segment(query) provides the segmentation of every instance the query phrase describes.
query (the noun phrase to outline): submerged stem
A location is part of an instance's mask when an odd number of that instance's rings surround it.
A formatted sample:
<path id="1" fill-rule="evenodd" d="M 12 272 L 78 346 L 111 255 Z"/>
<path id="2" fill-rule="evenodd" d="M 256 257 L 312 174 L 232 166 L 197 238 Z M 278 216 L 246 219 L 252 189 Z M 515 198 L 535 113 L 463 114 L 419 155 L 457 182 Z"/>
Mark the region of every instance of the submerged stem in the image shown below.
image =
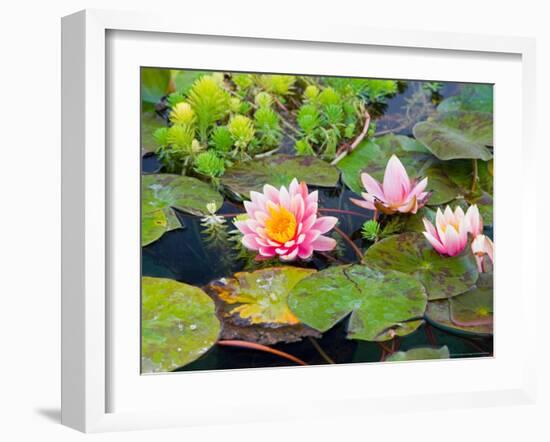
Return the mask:
<path id="1" fill-rule="evenodd" d="M 473 159 L 473 175 L 471 189 L 472 192 L 475 192 L 477 184 L 478 178 L 478 161 L 477 159 Z"/>
<path id="2" fill-rule="evenodd" d="M 347 234 L 342 231 L 342 230 L 335 226 L 334 229 L 352 248 L 361 262 L 362 262 L 363 258 L 363 255 L 361 251 L 355 244 Z"/>
<path id="3" fill-rule="evenodd" d="M 331 358 L 328 355 L 319 344 L 316 339 L 312 338 L 313 337 L 308 337 L 309 340 L 324 360 L 328 362 L 330 364 L 335 364 L 335 361 Z"/>
<path id="4" fill-rule="evenodd" d="M 296 363 L 300 365 L 308 365 L 307 363 L 300 359 L 294 356 L 276 349 L 263 345 L 251 342 L 238 340 L 221 340 L 216 343 L 222 346 L 230 346 L 235 347 L 246 348 L 250 349 L 257 350 L 269 353 L 282 357 Z"/>
<path id="5" fill-rule="evenodd" d="M 346 214 L 363 217 L 367 219 L 371 219 L 369 215 L 358 212 L 347 210 L 342 209 L 326 208 L 319 208 L 318 211 L 321 212 L 330 212 L 335 213 Z"/>

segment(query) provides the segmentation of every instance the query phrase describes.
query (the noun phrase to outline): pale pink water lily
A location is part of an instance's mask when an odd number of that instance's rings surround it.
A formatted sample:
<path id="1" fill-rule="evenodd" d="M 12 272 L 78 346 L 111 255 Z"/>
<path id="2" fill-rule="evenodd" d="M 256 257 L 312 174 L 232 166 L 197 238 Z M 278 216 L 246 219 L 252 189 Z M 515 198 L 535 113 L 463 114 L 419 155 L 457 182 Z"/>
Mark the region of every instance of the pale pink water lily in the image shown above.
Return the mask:
<path id="1" fill-rule="evenodd" d="M 418 209 L 425 205 L 431 193 L 425 191 L 429 180 L 426 177 L 418 182 L 410 179 L 403 165 L 396 155 L 392 155 L 387 164 L 382 184 L 367 173 L 361 173 L 361 180 L 366 192 L 361 194 L 364 200 L 354 199 L 350 199 L 353 203 L 361 207 L 372 210 L 378 210 L 386 214 L 392 214 L 397 212 L 404 213 L 416 213 Z"/>
<path id="2" fill-rule="evenodd" d="M 483 272 L 486 270 L 485 259 L 486 254 L 493 263 L 493 255 L 494 245 L 490 238 L 482 234 L 483 230 L 483 220 L 476 205 L 472 205 L 468 209 L 466 216 L 468 224 L 469 232 L 473 237 L 471 248 L 472 252 L 475 256 L 479 272 Z"/>
<path id="3" fill-rule="evenodd" d="M 480 273 L 486 271 L 485 256 L 488 256 L 491 262 L 493 262 L 493 258 L 494 246 L 492 241 L 486 236 L 482 234 L 478 234 L 474 239 L 471 246 L 472 251 L 475 256 L 477 264 L 478 270 Z"/>
<path id="4" fill-rule="evenodd" d="M 463 251 L 468 241 L 469 225 L 467 218 L 462 208 L 457 206 L 453 212 L 448 205 L 443 213 L 439 207 L 436 213 L 436 227 L 424 217 L 423 221 L 426 231 L 422 232 L 426 238 L 431 244 L 437 252 L 443 255 L 455 256 Z"/>
<path id="5" fill-rule="evenodd" d="M 250 193 L 251 201 L 244 202 L 247 215 L 247 219 L 234 221 L 235 225 L 243 235 L 242 244 L 248 249 L 258 251 L 257 259 L 265 259 L 277 256 L 283 261 L 291 261 L 297 258 L 306 260 L 311 257 L 314 251 L 332 251 L 336 246 L 336 240 L 323 235 L 331 230 L 339 220 L 335 217 L 327 216 L 317 217 L 318 201 L 318 191 L 310 193 L 306 184 L 293 179 L 288 189 L 284 185 L 279 189 L 267 184 L 263 188 L 263 193 L 255 192 Z"/>

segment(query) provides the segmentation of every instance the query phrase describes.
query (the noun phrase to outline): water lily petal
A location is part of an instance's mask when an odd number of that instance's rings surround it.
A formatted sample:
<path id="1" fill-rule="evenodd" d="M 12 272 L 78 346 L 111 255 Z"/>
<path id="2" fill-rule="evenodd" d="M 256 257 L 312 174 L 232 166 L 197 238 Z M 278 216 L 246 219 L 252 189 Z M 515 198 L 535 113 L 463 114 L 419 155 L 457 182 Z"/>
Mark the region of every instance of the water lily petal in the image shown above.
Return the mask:
<path id="1" fill-rule="evenodd" d="M 333 250 L 336 246 L 336 240 L 333 240 L 335 239 L 324 236 L 320 236 L 314 240 L 311 244 L 314 250 L 321 251 L 329 251 Z"/>
<path id="2" fill-rule="evenodd" d="M 372 210 L 376 210 L 376 209 L 373 203 L 368 201 L 355 199 L 354 198 L 350 198 L 351 202 L 352 202 L 358 206 L 367 209 Z"/>
<path id="3" fill-rule="evenodd" d="M 312 229 L 319 230 L 321 234 L 322 233 L 325 233 L 329 231 L 337 224 L 338 220 L 338 218 L 330 216 L 325 216 L 318 218 L 314 224 L 313 223 Z"/>
<path id="4" fill-rule="evenodd" d="M 364 187 L 369 194 L 373 195 L 382 200 L 384 200 L 384 193 L 381 186 L 378 181 L 373 178 L 372 176 L 367 173 L 361 173 L 361 180 Z"/>
<path id="5" fill-rule="evenodd" d="M 386 166 L 383 183 L 383 190 L 385 198 L 392 203 L 398 203 L 402 201 L 404 194 L 408 194 L 410 191 L 410 180 L 406 171 L 403 165 L 395 155 L 392 155 Z"/>

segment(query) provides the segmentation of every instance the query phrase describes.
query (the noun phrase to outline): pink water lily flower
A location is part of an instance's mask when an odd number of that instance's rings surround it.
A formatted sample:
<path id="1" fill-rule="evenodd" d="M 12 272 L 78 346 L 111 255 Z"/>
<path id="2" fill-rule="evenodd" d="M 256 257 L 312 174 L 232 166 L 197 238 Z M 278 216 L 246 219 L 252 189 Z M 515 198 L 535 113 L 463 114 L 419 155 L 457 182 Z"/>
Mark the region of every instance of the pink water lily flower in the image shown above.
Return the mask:
<path id="1" fill-rule="evenodd" d="M 486 236 L 482 234 L 478 234 L 474 239 L 471 246 L 472 251 L 475 256 L 477 264 L 478 270 L 480 273 L 486 271 L 485 256 L 488 256 L 492 263 L 494 258 L 493 259 L 494 246 L 492 241 Z"/>
<path id="2" fill-rule="evenodd" d="M 249 249 L 258 251 L 257 259 L 265 259 L 277 256 L 283 261 L 291 261 L 297 258 L 304 259 L 309 259 L 314 251 L 332 251 L 336 246 L 336 240 L 322 235 L 332 229 L 339 220 L 335 217 L 327 216 L 317 217 L 318 201 L 318 191 L 308 193 L 308 189 L 306 184 L 293 179 L 288 189 L 283 185 L 279 190 L 270 185 L 265 185 L 262 193 L 252 191 L 250 195 L 251 201 L 243 202 L 248 216 L 246 220 L 237 220 L 233 222 L 243 235 L 242 244 Z"/>
<path id="3" fill-rule="evenodd" d="M 464 250 L 468 240 L 469 224 L 462 207 L 456 206 L 454 213 L 448 205 L 443 213 L 439 207 L 436 213 L 436 227 L 424 217 L 423 221 L 426 231 L 422 232 L 426 238 L 438 253 L 450 256 L 456 256 Z"/>
<path id="4" fill-rule="evenodd" d="M 493 255 L 494 245 L 490 238 L 482 234 L 483 230 L 483 221 L 476 204 L 468 208 L 466 215 L 468 224 L 469 232 L 473 237 L 471 248 L 472 252 L 475 256 L 479 272 L 483 272 L 486 270 L 485 259 L 486 254 L 493 263 Z"/>
<path id="5" fill-rule="evenodd" d="M 425 191 L 428 181 L 427 177 L 418 182 L 409 178 L 405 168 L 397 156 L 392 155 L 387 164 L 382 184 L 367 173 L 361 173 L 361 180 L 366 192 L 362 194 L 363 200 L 355 199 L 350 199 L 353 203 L 361 207 L 372 210 L 379 210 L 383 213 L 388 214 L 392 214 L 397 212 L 406 213 L 416 213 L 418 209 L 425 205 L 431 193 Z"/>

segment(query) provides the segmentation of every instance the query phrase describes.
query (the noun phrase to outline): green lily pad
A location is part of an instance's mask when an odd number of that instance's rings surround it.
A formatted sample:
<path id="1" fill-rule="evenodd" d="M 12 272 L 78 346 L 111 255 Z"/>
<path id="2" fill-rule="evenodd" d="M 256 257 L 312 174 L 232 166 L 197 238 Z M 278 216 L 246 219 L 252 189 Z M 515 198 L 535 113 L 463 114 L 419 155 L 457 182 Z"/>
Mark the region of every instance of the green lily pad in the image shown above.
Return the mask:
<path id="1" fill-rule="evenodd" d="M 455 111 L 438 113 L 432 118 L 426 121 L 418 123 L 413 127 L 413 133 L 416 139 L 422 143 L 437 157 L 442 160 L 461 159 L 480 159 L 488 162 L 492 157 L 491 151 L 486 146 L 493 146 L 493 115 L 489 113 L 477 112 L 465 112 Z"/>
<path id="2" fill-rule="evenodd" d="M 170 207 L 199 216 L 208 214 L 207 204 L 213 202 L 217 211 L 223 203 L 223 197 L 209 185 L 195 178 L 168 174 L 151 174 L 142 176 L 142 204 L 143 212 L 147 212 Z"/>
<path id="3" fill-rule="evenodd" d="M 208 72 L 201 71 L 185 70 L 178 70 L 174 72 L 173 77 L 176 91 L 182 94 L 187 94 L 191 88 L 194 82 L 201 77 L 208 74 Z"/>
<path id="4" fill-rule="evenodd" d="M 141 203 L 142 223 L 141 244 L 145 246 L 159 239 L 165 232 L 183 227 L 174 212 L 173 208 L 196 215 L 207 215 L 206 203 L 214 202 L 216 210 L 220 208 L 223 202 L 222 196 L 207 184 L 192 177 L 164 174 L 151 174 L 142 176 L 142 199 Z"/>
<path id="5" fill-rule="evenodd" d="M 411 349 L 407 351 L 401 351 L 394 353 L 386 358 L 386 361 L 392 361 L 390 362 L 401 361 L 429 360 L 436 359 L 450 359 L 450 353 L 447 345 L 439 348 L 424 347 Z"/>
<path id="6" fill-rule="evenodd" d="M 168 69 L 142 67 L 141 70 L 141 98 L 143 102 L 152 105 L 156 104 L 163 96 L 170 92 L 171 86 L 171 71 Z"/>
<path id="7" fill-rule="evenodd" d="M 271 156 L 240 163 L 227 170 L 221 180 L 222 184 L 238 195 L 248 198 L 250 191 L 261 191 L 264 184 L 270 184 L 276 187 L 287 186 L 295 178 L 310 185 L 325 187 L 332 187 L 336 185 L 339 177 L 338 169 L 322 160 L 311 156 L 298 157 L 287 155 L 273 155 Z"/>
<path id="8" fill-rule="evenodd" d="M 365 191 L 360 179 L 361 173 L 366 172 L 382 183 L 387 162 L 393 154 L 397 155 L 411 178 L 419 178 L 428 177 L 428 190 L 433 192 L 427 204 L 434 205 L 444 204 L 460 196 L 464 193 L 456 184 L 452 182 L 442 169 L 442 162 L 429 153 L 420 152 L 419 143 L 411 138 L 389 134 L 379 138 L 375 142 L 369 141 L 362 143 L 351 153 L 338 163 L 338 167 L 341 171 L 344 183 L 353 191 L 359 194 Z"/>
<path id="9" fill-rule="evenodd" d="M 287 301 L 289 292 L 298 282 L 316 272 L 314 269 L 285 266 L 271 267 L 250 272 L 238 272 L 232 277 L 214 281 L 205 287 L 205 291 L 212 296 L 218 307 L 218 313 L 224 325 L 223 334 L 223 339 L 241 339 L 266 344 L 274 344 L 280 342 L 294 342 L 300 340 L 305 336 L 314 336 L 319 337 L 319 333 L 303 325 L 289 308 Z"/>
<path id="10" fill-rule="evenodd" d="M 186 365 L 195 360 L 208 351 L 217 341 L 220 330 L 220 323 L 216 316 L 214 303 L 210 297 L 199 288 L 169 279 L 162 278 L 142 277 L 142 373 L 162 372 L 171 371 L 179 367 Z"/>
<path id="11" fill-rule="evenodd" d="M 493 85 L 466 85 L 461 90 L 459 94 L 445 99 L 439 104 L 438 109 L 439 112 L 461 111 L 474 111 L 492 113 L 493 111 Z"/>
<path id="12" fill-rule="evenodd" d="M 385 341 L 396 335 L 403 336 L 412 332 L 420 326 L 427 302 L 425 288 L 414 278 L 399 272 L 377 270 L 364 265 L 353 265 L 351 266 L 334 266 L 316 273 L 300 281 L 289 294 L 288 302 L 291 309 L 302 322 L 322 332 L 327 331 L 345 317 L 351 313 L 348 325 L 348 338 L 372 341 Z"/>
<path id="13" fill-rule="evenodd" d="M 365 258 L 367 264 L 384 270 L 396 270 L 412 276 L 421 282 L 425 287 L 430 300 L 443 299 L 456 296 L 469 290 L 476 282 L 478 278 L 477 266 L 473 255 L 469 250 L 468 245 L 462 254 L 453 257 L 443 256 L 436 252 L 428 241 L 420 233 L 408 232 L 402 234 L 389 237 L 374 244 L 366 251 Z"/>
<path id="14" fill-rule="evenodd" d="M 462 334 L 485 335 L 491 335 L 493 332 L 493 274 L 491 272 L 481 274 L 475 286 L 468 291 L 460 295 L 447 300 L 442 300 L 429 302 L 426 314 L 427 320 L 434 325 L 449 331 Z"/>
<path id="15" fill-rule="evenodd" d="M 166 126 L 166 122 L 156 115 L 156 113 L 151 111 L 152 112 L 143 112 L 141 118 L 141 151 L 142 155 L 153 152 L 157 149 L 157 144 L 154 139 L 153 134 L 155 130 Z"/>

